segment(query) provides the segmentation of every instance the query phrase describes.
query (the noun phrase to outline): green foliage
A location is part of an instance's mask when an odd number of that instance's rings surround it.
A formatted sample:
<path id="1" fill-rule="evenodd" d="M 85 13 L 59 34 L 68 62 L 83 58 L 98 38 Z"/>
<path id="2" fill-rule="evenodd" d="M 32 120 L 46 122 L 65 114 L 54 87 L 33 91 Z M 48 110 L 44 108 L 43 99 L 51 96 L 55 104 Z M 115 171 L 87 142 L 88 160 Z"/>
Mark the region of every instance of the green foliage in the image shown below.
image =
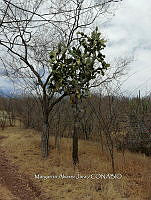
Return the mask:
<path id="1" fill-rule="evenodd" d="M 77 37 L 76 44 L 69 46 L 64 45 L 66 44 L 59 43 L 57 48 L 50 52 L 50 59 L 51 77 L 48 85 L 49 91 L 61 92 L 63 91 L 69 93 L 69 94 L 78 89 L 80 95 L 83 96 L 88 93 L 90 85 L 90 81 L 96 78 L 99 73 L 104 77 L 105 71 L 110 65 L 105 62 L 105 55 L 103 55 L 101 51 L 106 47 L 106 41 L 101 37 L 101 33 L 98 32 L 98 28 L 91 33 L 90 37 L 82 32 L 77 32 Z"/>

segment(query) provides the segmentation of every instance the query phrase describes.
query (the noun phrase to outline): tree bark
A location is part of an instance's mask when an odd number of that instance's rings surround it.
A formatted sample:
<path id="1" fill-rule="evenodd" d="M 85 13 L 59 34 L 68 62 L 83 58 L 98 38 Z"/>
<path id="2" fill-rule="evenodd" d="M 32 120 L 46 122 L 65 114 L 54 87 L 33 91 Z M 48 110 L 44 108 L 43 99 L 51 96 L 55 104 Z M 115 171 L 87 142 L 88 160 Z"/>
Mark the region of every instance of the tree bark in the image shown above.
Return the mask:
<path id="1" fill-rule="evenodd" d="M 44 95 L 43 100 L 43 127 L 41 135 L 41 151 L 42 157 L 46 158 L 48 157 L 49 149 L 49 105 L 48 100 L 46 95 Z"/>
<path id="2" fill-rule="evenodd" d="M 75 165 L 79 163 L 78 152 L 78 130 L 77 123 L 74 124 L 73 139 L 73 147 L 72 154 L 73 164 Z"/>
<path id="3" fill-rule="evenodd" d="M 41 151 L 42 157 L 47 158 L 48 157 L 49 149 L 49 125 L 48 121 L 44 121 L 43 124 L 43 128 L 41 136 Z"/>
<path id="4" fill-rule="evenodd" d="M 72 152 L 72 156 L 73 164 L 75 165 L 79 163 L 78 152 L 78 139 L 79 123 L 79 117 L 78 102 L 78 98 L 76 97 L 75 96 L 76 100 L 74 107 L 74 113 L 73 111 L 74 115 L 74 122 L 73 137 L 73 145 L 72 143 L 73 147 Z"/>

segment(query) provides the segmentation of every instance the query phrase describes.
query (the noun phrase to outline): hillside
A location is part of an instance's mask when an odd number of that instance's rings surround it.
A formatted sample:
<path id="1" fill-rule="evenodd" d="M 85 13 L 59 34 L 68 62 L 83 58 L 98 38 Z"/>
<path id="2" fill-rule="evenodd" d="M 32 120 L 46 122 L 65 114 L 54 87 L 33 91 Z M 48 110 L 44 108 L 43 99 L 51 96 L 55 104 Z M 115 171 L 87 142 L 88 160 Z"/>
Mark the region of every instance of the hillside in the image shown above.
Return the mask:
<path id="1" fill-rule="evenodd" d="M 13 127 L 3 130 L 5 131 L 0 131 L 0 148 L 1 164 L 0 162 L 1 169 L 0 174 L 1 178 L 0 197 L 1 200 L 16 200 L 23 199 L 21 194 L 19 192 L 21 185 L 25 194 L 29 195 L 28 199 L 40 199 L 44 200 L 48 199 L 53 200 L 102 200 L 151 200 L 151 178 L 150 174 L 151 168 L 151 158 L 145 156 L 141 154 L 134 154 L 129 152 L 125 152 L 125 157 L 123 158 L 122 153 L 116 152 L 116 174 L 121 174 L 123 178 L 119 179 L 99 178 L 100 179 L 94 178 L 96 174 L 111 174 L 112 172 L 111 164 L 109 155 L 106 153 L 101 151 L 101 147 L 99 144 L 88 141 L 80 140 L 79 145 L 79 152 L 80 164 L 74 169 L 72 164 L 71 153 L 71 140 L 68 138 L 61 138 L 60 150 L 54 148 L 54 138 L 50 137 L 51 152 L 47 160 L 41 158 L 40 153 L 40 137 L 39 133 L 30 129 L 22 129 L 18 127 Z M 59 178 L 54 177 L 60 175 L 65 176 L 87 176 L 92 175 L 92 178 L 79 178 L 77 179 L 69 177 Z M 17 177 L 21 177 L 22 181 L 15 185 L 16 189 L 12 186 L 16 181 L 21 180 Z M 9 175 L 9 170 L 13 170 L 14 167 L 13 175 Z M 38 174 L 43 177 L 38 179 Z M 29 188 L 27 189 L 27 184 Z M 27 191 L 29 189 L 29 194 Z"/>

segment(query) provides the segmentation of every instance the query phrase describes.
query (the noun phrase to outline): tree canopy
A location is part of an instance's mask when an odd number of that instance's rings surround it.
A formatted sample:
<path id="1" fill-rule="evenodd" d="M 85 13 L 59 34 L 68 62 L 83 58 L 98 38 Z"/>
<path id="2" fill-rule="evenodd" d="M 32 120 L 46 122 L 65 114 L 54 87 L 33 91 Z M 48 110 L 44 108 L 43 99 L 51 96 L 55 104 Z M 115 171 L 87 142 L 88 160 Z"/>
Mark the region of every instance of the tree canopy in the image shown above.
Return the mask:
<path id="1" fill-rule="evenodd" d="M 96 26 L 96 29 L 89 35 L 82 32 L 77 32 L 77 38 L 71 46 L 68 46 L 63 43 L 59 43 L 56 49 L 50 52 L 50 74 L 51 78 L 49 80 L 48 87 L 48 91 L 52 92 L 52 91 L 61 93 L 64 92 L 68 94 L 76 92 L 78 90 L 80 96 L 84 96 L 91 87 L 91 80 L 95 79 L 98 74 L 104 76 L 105 72 L 110 65 L 105 62 L 105 55 L 101 52 L 106 46 L 105 44 L 106 42 L 101 35 Z"/>

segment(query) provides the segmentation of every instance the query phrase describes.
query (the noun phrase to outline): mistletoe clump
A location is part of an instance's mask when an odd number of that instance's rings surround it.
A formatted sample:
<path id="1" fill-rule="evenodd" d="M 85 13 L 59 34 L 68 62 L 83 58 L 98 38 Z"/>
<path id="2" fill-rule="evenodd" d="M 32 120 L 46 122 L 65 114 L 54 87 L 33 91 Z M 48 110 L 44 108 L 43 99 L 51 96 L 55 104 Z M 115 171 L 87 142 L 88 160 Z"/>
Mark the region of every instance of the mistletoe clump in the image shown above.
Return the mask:
<path id="1" fill-rule="evenodd" d="M 80 96 L 84 96 L 89 90 L 90 86 L 90 81 L 95 79 L 98 74 L 104 76 L 105 72 L 110 65 L 105 62 L 105 55 L 102 54 L 102 50 L 106 47 L 106 41 L 101 37 L 101 33 L 98 32 L 98 27 L 91 33 L 90 37 L 82 32 L 78 32 L 76 40 L 74 45 L 70 46 L 64 45 L 66 44 L 59 43 L 56 49 L 50 52 L 50 61 L 51 77 L 49 81 L 48 87 L 51 91 L 60 93 L 65 92 L 69 94 L 73 92 L 73 91 L 78 92 Z"/>

